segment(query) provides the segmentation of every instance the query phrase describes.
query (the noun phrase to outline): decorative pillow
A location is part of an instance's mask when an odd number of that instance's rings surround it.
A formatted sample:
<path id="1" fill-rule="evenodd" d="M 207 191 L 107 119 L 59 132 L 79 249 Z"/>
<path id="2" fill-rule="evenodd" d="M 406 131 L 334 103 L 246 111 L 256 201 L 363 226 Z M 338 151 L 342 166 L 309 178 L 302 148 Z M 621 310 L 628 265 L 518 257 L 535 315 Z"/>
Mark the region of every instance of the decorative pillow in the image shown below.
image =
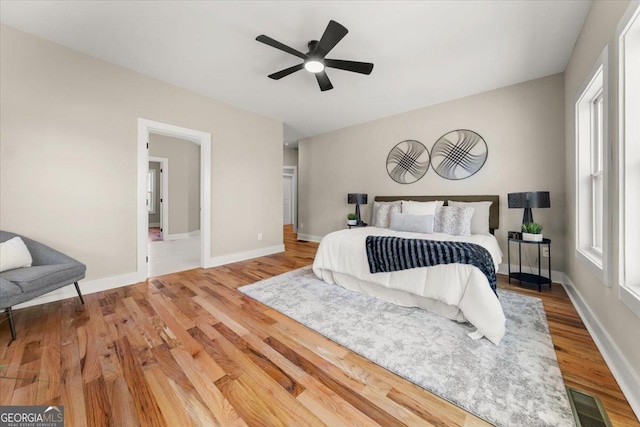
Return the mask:
<path id="1" fill-rule="evenodd" d="M 473 216 L 471 220 L 471 234 L 479 234 L 488 235 L 490 234 L 489 223 L 490 207 L 493 203 L 491 201 L 473 202 L 459 202 L 448 200 L 448 206 L 459 207 L 470 207 L 474 209 Z"/>
<path id="2" fill-rule="evenodd" d="M 466 236 L 470 235 L 471 219 L 473 215 L 474 209 L 469 207 L 460 207 L 444 206 L 438 210 L 438 214 L 436 216 L 434 226 L 434 231 L 438 233 L 443 233 L 453 235 Z"/>
<path id="3" fill-rule="evenodd" d="M 381 228 L 390 228 L 390 222 L 392 213 L 400 213 L 401 207 L 399 203 L 395 204 L 388 203 L 380 206 L 377 212 L 377 218 L 376 216 L 375 226 Z"/>
<path id="4" fill-rule="evenodd" d="M 392 211 L 390 217 L 390 229 L 397 231 L 401 231 L 423 233 L 429 234 L 433 233 L 434 225 L 434 215 L 414 215 Z"/>
<path id="5" fill-rule="evenodd" d="M 17 236 L 0 244 L 0 272 L 23 267 L 31 267 L 33 261 L 30 252 L 21 238 Z"/>
<path id="6" fill-rule="evenodd" d="M 402 201 L 402 213 L 413 215 L 435 215 L 437 209 L 443 206 L 444 201 L 419 202 L 413 201 Z"/>
<path id="7" fill-rule="evenodd" d="M 378 227 L 382 227 L 377 223 L 379 209 L 383 206 L 389 205 L 390 206 L 397 205 L 398 207 L 402 206 L 400 201 L 388 202 L 382 202 L 374 201 L 373 206 L 373 208 L 371 220 L 373 226 Z M 388 228 L 388 221 L 387 219 L 387 224 L 384 228 Z"/>

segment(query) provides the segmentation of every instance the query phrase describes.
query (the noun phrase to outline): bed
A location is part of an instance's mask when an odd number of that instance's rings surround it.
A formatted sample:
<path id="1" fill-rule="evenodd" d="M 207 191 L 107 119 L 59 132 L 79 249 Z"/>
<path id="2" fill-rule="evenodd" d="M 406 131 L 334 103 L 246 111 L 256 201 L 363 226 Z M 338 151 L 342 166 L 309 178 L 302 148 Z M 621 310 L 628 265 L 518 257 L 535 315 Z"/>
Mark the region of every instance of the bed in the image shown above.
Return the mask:
<path id="1" fill-rule="evenodd" d="M 336 231 L 325 236 L 320 243 L 313 265 L 313 270 L 317 277 L 330 284 L 336 284 L 351 290 L 365 293 L 402 306 L 419 307 L 459 322 L 468 322 L 478 329 L 473 338 L 484 336 L 495 344 L 499 343 L 505 333 L 505 317 L 498 298 L 490 286 L 487 277 L 475 266 L 464 264 L 447 264 L 416 268 L 386 273 L 370 274 L 365 246 L 366 236 L 395 236 L 410 239 L 425 239 L 441 241 L 456 241 L 474 243 L 484 247 L 490 253 L 497 270 L 502 260 L 502 252 L 493 234 L 463 236 L 454 236 L 440 233 L 428 234 L 414 233 L 375 227 L 360 227 L 352 229 Z M 492 233 L 499 225 L 499 196 L 417 196 L 387 197 L 377 196 L 376 201 L 394 201 L 401 200 L 422 201 L 447 200 L 466 201 L 492 201 L 489 216 L 489 227 Z"/>

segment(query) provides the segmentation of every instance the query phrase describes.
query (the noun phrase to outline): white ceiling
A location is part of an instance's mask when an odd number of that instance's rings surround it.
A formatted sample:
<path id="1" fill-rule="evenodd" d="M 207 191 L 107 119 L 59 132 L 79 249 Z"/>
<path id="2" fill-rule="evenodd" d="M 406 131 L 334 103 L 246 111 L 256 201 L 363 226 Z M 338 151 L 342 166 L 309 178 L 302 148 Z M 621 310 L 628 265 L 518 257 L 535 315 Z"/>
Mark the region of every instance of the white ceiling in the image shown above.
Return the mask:
<path id="1" fill-rule="evenodd" d="M 0 15 L 2 23 L 69 47 L 245 109 L 283 121 L 285 125 L 285 142 L 295 143 L 299 139 L 375 119 L 564 71 L 591 1 L 413 1 L 409 2 L 281 1 L 170 2 L 166 1 L 4 1 L 0 3 Z M 349 28 L 349 34 L 329 53 L 328 58 L 373 62 L 375 66 L 370 77 L 331 68 L 327 71 L 335 89 L 321 93 L 313 75 L 303 70 L 275 82 L 266 75 L 299 63 L 298 58 L 255 41 L 256 36 L 264 34 L 305 53 L 308 40 L 320 38 L 330 18 Z"/>

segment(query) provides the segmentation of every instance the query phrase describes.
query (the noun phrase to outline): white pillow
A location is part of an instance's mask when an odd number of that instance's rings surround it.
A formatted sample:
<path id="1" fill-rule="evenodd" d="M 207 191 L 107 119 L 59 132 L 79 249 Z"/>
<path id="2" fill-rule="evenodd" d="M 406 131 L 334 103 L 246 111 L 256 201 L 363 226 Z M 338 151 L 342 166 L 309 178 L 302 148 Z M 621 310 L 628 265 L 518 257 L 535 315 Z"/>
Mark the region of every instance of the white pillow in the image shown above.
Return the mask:
<path id="1" fill-rule="evenodd" d="M 473 215 L 474 209 L 469 207 L 460 207 L 446 206 L 439 209 L 435 219 L 434 230 L 437 233 L 443 233 L 453 235 L 466 236 L 470 236 L 471 219 Z"/>
<path id="2" fill-rule="evenodd" d="M 390 215 L 391 219 L 389 228 L 396 231 L 403 231 L 429 234 L 433 233 L 434 223 L 434 215 L 413 215 L 394 211 Z"/>
<path id="3" fill-rule="evenodd" d="M 0 272 L 23 267 L 30 267 L 33 261 L 30 252 L 21 238 L 17 236 L 0 244 Z"/>
<path id="4" fill-rule="evenodd" d="M 419 202 L 413 201 L 402 201 L 402 213 L 413 215 L 435 215 L 438 208 L 443 206 L 444 201 Z"/>
<path id="5" fill-rule="evenodd" d="M 401 201 L 386 202 L 382 202 L 374 201 L 373 206 L 371 221 L 373 226 L 378 227 L 380 227 L 377 222 L 379 209 L 383 206 L 389 205 L 390 206 L 397 205 L 398 207 L 401 205 Z M 387 226 L 382 228 L 388 228 L 388 224 Z"/>
<path id="6" fill-rule="evenodd" d="M 377 212 L 377 216 L 375 220 L 375 226 L 381 228 L 389 228 L 390 224 L 391 216 L 392 212 L 400 213 L 401 209 L 400 203 L 395 204 L 387 203 L 380 206 Z"/>
<path id="7" fill-rule="evenodd" d="M 489 235 L 490 233 L 489 225 L 490 207 L 493 203 L 491 201 L 473 202 L 461 202 L 449 200 L 448 202 L 448 206 L 457 207 L 469 207 L 475 209 L 471 221 L 471 225 L 470 230 L 471 234 L 476 234 Z"/>

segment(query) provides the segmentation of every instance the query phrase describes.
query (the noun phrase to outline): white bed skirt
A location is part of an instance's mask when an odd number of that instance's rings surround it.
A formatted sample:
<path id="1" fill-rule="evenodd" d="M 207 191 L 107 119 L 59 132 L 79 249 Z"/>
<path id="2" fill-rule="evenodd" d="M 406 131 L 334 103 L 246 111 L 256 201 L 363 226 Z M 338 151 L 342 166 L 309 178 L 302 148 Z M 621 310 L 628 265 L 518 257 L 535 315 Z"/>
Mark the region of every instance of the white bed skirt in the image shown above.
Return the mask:
<path id="1" fill-rule="evenodd" d="M 334 273 L 328 270 L 321 270 L 321 279 L 330 284 L 335 284 L 351 290 L 371 295 L 382 300 L 398 305 L 406 307 L 418 307 L 425 310 L 436 313 L 452 320 L 459 322 L 466 322 L 466 319 L 458 307 L 446 304 L 437 300 L 386 287 L 373 283 L 364 281 L 348 275 L 339 273 Z"/>

